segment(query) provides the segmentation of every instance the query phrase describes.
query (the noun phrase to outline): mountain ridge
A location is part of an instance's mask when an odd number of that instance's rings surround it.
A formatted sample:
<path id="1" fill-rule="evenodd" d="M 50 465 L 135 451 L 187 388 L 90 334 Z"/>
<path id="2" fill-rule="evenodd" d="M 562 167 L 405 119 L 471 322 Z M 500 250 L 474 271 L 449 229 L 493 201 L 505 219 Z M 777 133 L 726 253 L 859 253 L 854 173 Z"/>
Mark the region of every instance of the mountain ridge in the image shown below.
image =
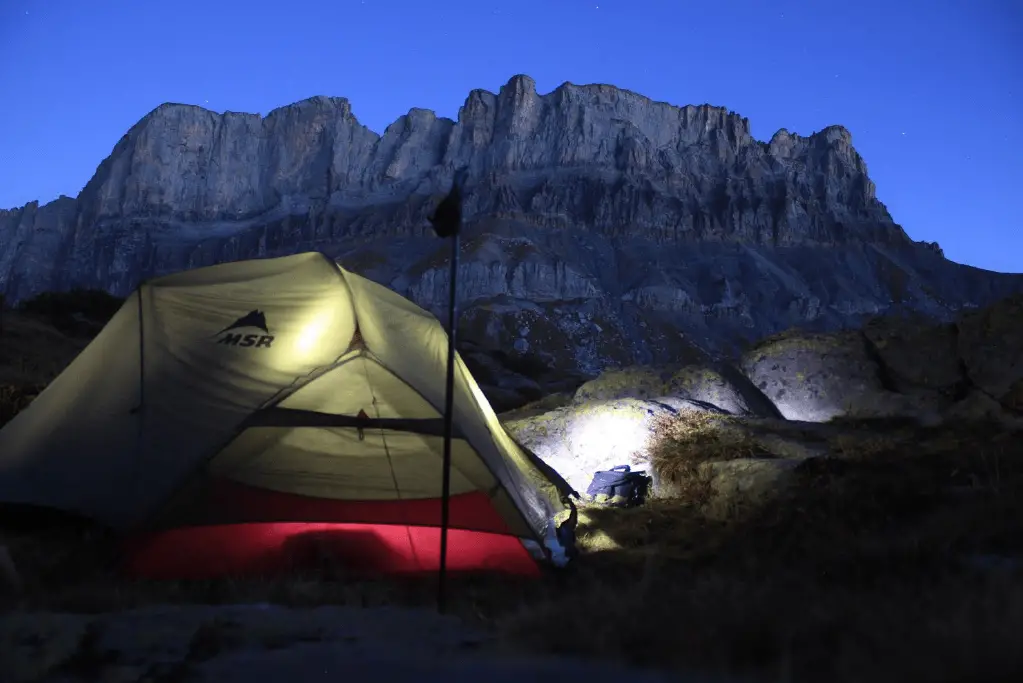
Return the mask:
<path id="1" fill-rule="evenodd" d="M 484 89 L 472 89 L 460 112 L 476 101 L 502 96 L 506 92 L 512 92 L 515 102 L 532 97 L 551 98 L 567 92 L 591 92 L 629 97 L 650 106 L 661 107 L 677 113 L 695 112 L 712 113 L 731 123 L 737 123 L 743 137 L 768 148 L 780 148 L 787 142 L 808 142 L 822 136 L 831 139 L 834 135 L 851 146 L 852 135 L 844 126 L 833 124 L 805 136 L 781 128 L 768 140 L 757 140 L 750 135 L 748 119 L 725 107 L 709 104 L 691 105 L 677 105 L 652 99 L 634 91 L 603 84 L 576 84 L 566 81 L 545 95 L 537 94 L 533 78 L 520 74 L 515 76 L 495 94 Z M 443 124 L 456 125 L 456 120 L 440 116 L 431 110 L 417 107 L 410 108 L 409 112 L 398 117 L 379 134 L 360 122 L 353 112 L 350 100 L 345 97 L 321 95 L 313 95 L 293 103 L 274 108 L 266 114 L 226 111 L 219 113 L 201 106 L 186 103 L 166 102 L 155 107 L 142 117 L 122 136 L 105 162 L 115 158 L 119 145 L 130 141 L 132 136 L 160 118 L 178 110 L 192 114 L 199 114 L 217 119 L 232 118 L 262 122 L 280 117 L 297 108 L 330 104 L 339 109 L 341 118 L 355 124 L 379 140 L 397 126 L 404 126 L 410 118 L 429 118 Z M 104 163 L 102 162 L 77 197 L 61 194 L 55 201 L 78 198 L 101 173 Z M 29 206 L 44 207 L 53 202 L 41 203 L 34 201 L 22 206 L 0 211 L 12 212 Z"/>
<path id="2" fill-rule="evenodd" d="M 670 105 L 610 85 L 564 85 L 540 96 L 531 77 L 519 75 L 495 92 L 471 90 L 454 120 L 414 107 L 377 134 L 358 121 L 347 98 L 315 96 L 261 115 L 211 111 L 194 105 L 166 104 L 156 107 L 125 133 L 77 197 L 0 212 L 0 288 L 12 302 L 45 291 L 91 286 L 123 296 L 144 279 L 211 263 L 319 250 L 439 314 L 446 304 L 446 249 L 430 232 L 426 219 L 457 169 L 467 169 L 465 246 L 460 276 L 466 343 L 499 355 L 527 375 L 556 367 L 591 376 L 608 365 L 655 361 L 685 353 L 694 345 L 721 352 L 794 325 L 822 329 L 860 325 L 866 317 L 909 310 L 942 320 L 1023 289 L 1023 276 L 989 272 L 947 261 L 936 244 L 913 241 L 885 208 L 847 129 L 836 124 L 804 137 L 780 128 L 767 142 L 752 138 L 748 119 L 716 105 Z"/>

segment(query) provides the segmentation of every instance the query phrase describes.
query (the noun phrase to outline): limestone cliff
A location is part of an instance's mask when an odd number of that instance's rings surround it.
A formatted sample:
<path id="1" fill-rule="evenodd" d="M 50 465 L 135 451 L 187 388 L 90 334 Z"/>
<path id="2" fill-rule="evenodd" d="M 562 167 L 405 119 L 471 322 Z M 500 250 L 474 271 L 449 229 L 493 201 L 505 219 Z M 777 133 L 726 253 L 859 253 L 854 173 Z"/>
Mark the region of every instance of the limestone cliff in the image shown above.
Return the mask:
<path id="1" fill-rule="evenodd" d="M 518 75 L 496 93 L 472 91 L 454 122 L 415 108 L 377 135 L 359 123 L 344 98 L 314 97 L 260 116 L 166 103 L 154 110 L 125 134 L 78 197 L 0 212 L 0 289 L 13 301 L 43 290 L 87 286 L 124 294 L 146 277 L 227 260 L 320 250 L 436 311 L 445 305 L 445 246 L 430 234 L 424 219 L 458 167 L 468 168 L 467 231 L 460 286 L 468 347 L 499 351 L 504 364 L 534 375 L 552 367 L 591 376 L 606 365 L 674 359 L 693 344 L 720 350 L 797 324 L 820 330 L 858 324 L 868 315 L 907 309 L 942 318 L 1023 289 L 1023 276 L 996 274 L 948 262 L 937 245 L 912 242 L 881 205 L 848 131 L 835 125 L 805 138 L 779 130 L 767 144 L 751 138 L 747 120 L 718 106 L 671 106 L 611 86 L 566 84 L 541 97 L 530 78 Z"/>

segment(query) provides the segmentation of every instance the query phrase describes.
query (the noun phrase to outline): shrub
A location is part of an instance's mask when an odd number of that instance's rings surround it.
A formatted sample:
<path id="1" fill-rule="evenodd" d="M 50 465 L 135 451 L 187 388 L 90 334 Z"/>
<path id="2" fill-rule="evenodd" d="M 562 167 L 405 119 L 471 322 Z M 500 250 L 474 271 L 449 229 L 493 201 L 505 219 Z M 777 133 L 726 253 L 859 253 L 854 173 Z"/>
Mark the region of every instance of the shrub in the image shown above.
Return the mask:
<path id="1" fill-rule="evenodd" d="M 1 384 L 0 389 L 0 427 L 7 423 L 18 413 L 27 407 L 42 390 L 42 385 L 21 386 L 23 385 Z"/>
<path id="2" fill-rule="evenodd" d="M 68 291 L 58 292 L 44 292 L 34 297 L 21 302 L 17 308 L 21 312 L 44 317 L 61 330 L 67 332 L 79 331 L 83 324 L 102 325 L 109 321 L 125 301 L 102 290 L 88 289 L 73 289 Z"/>

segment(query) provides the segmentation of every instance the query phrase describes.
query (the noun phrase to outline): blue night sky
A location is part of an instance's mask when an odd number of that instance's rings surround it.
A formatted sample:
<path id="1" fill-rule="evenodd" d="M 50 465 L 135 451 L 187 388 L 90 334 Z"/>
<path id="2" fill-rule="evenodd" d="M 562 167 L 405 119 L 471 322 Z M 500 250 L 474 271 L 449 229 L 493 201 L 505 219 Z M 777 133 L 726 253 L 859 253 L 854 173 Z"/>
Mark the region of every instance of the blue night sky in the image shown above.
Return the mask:
<path id="1" fill-rule="evenodd" d="M 196 104 L 213 109 L 261 113 L 315 94 L 349 97 L 359 120 L 377 132 L 412 107 L 424 107 L 453 118 L 471 88 L 497 89 L 516 73 L 530 74 L 544 94 L 563 82 L 614 84 L 669 103 L 723 105 L 749 118 L 755 137 L 766 141 L 780 127 L 805 135 L 835 123 L 847 126 L 868 165 L 880 199 L 914 239 L 938 240 L 952 260 L 994 270 L 1023 272 L 1023 3 L 1018 0 L 701 0 L 440 0 L 246 0 L 0 0 L 0 208 L 77 194 L 122 134 L 149 110 L 166 101 Z"/>

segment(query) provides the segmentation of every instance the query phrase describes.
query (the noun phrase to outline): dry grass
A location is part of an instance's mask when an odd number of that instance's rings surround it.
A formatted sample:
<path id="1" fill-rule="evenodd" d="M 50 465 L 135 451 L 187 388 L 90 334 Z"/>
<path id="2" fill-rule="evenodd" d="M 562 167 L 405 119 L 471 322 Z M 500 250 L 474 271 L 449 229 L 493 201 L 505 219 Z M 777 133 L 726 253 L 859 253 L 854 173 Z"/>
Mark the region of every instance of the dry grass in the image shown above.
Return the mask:
<path id="1" fill-rule="evenodd" d="M 654 436 L 649 449 L 649 462 L 656 481 L 659 496 L 685 500 L 695 504 L 704 504 L 711 496 L 709 472 L 699 466 L 708 463 L 737 459 L 770 456 L 755 440 L 736 418 L 694 410 L 681 410 L 677 416 L 660 418 L 654 426 Z"/>
<path id="2" fill-rule="evenodd" d="M 631 568 L 629 581 L 597 580 L 547 604 L 528 608 L 506 625 L 518 640 L 549 649 L 554 629 L 538 629 L 546 621 L 558 624 L 557 647 L 571 651 L 601 651 L 635 661 L 760 673 L 789 680 L 1010 680 L 1023 674 L 1023 656 L 1016 645 L 1023 622 L 1023 572 L 1017 567 L 983 569 L 984 558 L 1023 558 L 1023 434 L 1003 434 L 981 423 L 893 435 L 885 449 L 878 434 L 866 450 L 850 450 L 833 460 L 808 460 L 797 473 L 798 485 L 788 496 L 762 509 L 757 517 L 713 522 L 700 518 L 697 507 L 682 501 L 660 501 L 639 510 L 587 510 L 584 540 L 595 539 L 584 562 L 593 567 L 610 557 Z M 599 624 L 601 637 L 596 641 L 590 624 Z"/>
<path id="3" fill-rule="evenodd" d="M 618 659 L 649 666 L 755 674 L 768 681 L 1023 681 L 1023 570 L 1007 561 L 1002 568 L 989 558 L 1023 558 L 1023 434 L 1008 434 L 989 424 L 963 424 L 925 429 L 908 423 L 845 420 L 828 426 L 825 436 L 835 457 L 805 461 L 794 473 L 795 483 L 785 497 L 766 504 L 756 515 L 713 520 L 702 515 L 699 485 L 681 486 L 678 500 L 653 500 L 637 509 L 580 508 L 579 540 L 582 554 L 573 568 L 532 582 L 490 576 L 456 578 L 450 591 L 453 611 L 502 633 L 510 647 Z M 327 604 L 431 606 L 436 578 L 402 581 L 348 581 L 335 576 L 307 575 L 267 581 L 139 582 L 122 580 L 111 568 L 111 539 L 94 531 L 58 525 L 51 531 L 0 531 L 26 578 L 26 591 L 4 607 L 98 612 L 152 603 L 274 602 L 298 606 Z M 764 454 L 737 421 L 706 414 L 687 414 L 676 423 L 663 425 L 655 462 L 684 482 L 703 462 Z"/>

